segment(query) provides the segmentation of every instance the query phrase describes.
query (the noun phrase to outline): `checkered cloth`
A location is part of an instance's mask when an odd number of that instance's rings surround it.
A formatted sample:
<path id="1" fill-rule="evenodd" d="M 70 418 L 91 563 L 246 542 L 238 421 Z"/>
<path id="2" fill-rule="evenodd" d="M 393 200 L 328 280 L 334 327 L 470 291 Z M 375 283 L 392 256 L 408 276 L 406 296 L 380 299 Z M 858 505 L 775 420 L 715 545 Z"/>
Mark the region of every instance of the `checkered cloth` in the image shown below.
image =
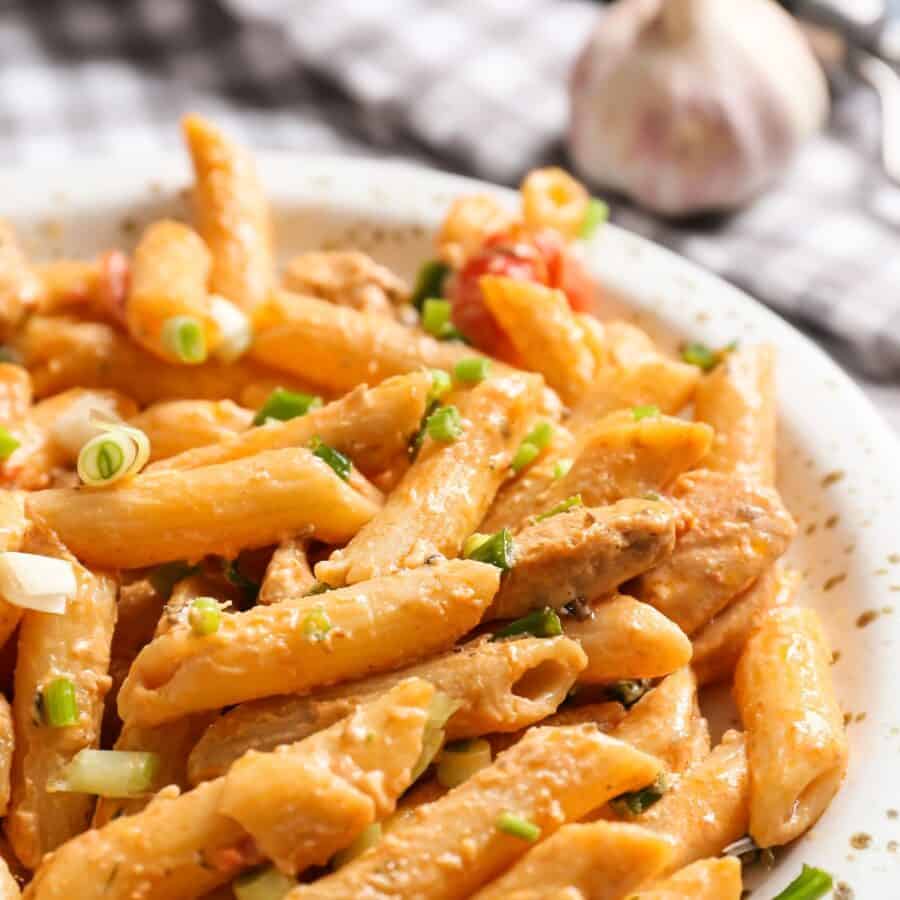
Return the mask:
<path id="1" fill-rule="evenodd" d="M 0 0 L 0 162 L 66 160 L 77 154 L 111 155 L 176 143 L 176 119 L 187 109 L 210 114 L 247 143 L 313 152 L 386 153 L 513 184 L 530 166 L 554 160 L 565 164 L 566 75 L 599 10 L 584 0 L 217 0 L 191 3 L 180 0 L 23 0 L 19 5 Z M 887 183 L 877 163 L 879 116 L 875 98 L 859 87 L 841 85 L 828 133 L 807 144 L 785 182 L 743 213 L 702 227 L 668 225 L 622 202 L 614 204 L 614 218 L 714 270 L 820 337 L 858 369 L 876 377 L 900 377 L 900 191 Z"/>

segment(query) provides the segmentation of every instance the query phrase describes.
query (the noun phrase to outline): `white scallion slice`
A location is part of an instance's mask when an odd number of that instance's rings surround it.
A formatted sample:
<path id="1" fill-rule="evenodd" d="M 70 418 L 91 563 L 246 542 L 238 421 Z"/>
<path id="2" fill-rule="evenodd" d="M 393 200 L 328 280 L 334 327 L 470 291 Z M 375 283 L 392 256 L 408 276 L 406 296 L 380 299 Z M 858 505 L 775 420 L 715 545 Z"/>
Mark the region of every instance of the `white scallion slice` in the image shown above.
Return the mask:
<path id="1" fill-rule="evenodd" d="M 446 745 L 439 756 L 437 766 L 437 780 L 443 787 L 451 789 L 461 784 L 481 769 L 491 765 L 492 759 L 490 744 L 486 740 L 480 739 L 473 739 Z"/>
<path id="2" fill-rule="evenodd" d="M 122 798 L 139 797 L 153 792 L 160 765 L 160 757 L 155 753 L 135 751 L 118 751 L 83 749 L 60 771 L 59 776 L 47 786 L 50 791 L 93 794 L 110 798 Z"/>
<path id="3" fill-rule="evenodd" d="M 245 353 L 252 341 L 252 329 L 250 321 L 246 314 L 232 302 L 218 295 L 213 294 L 209 296 L 210 304 L 209 312 L 217 325 L 220 337 L 212 355 L 226 363 L 233 362 Z"/>
<path id="4" fill-rule="evenodd" d="M 421 754 L 411 773 L 410 782 L 414 782 L 428 767 L 437 755 L 443 744 L 445 735 L 444 726 L 449 719 L 461 706 L 460 702 L 441 692 L 435 692 L 429 707 L 428 716 L 424 730 Z"/>
<path id="5" fill-rule="evenodd" d="M 332 868 L 337 869 L 351 861 L 379 842 L 382 836 L 382 825 L 378 821 L 366 827 L 351 844 L 334 855 L 331 862 Z"/>
<path id="6" fill-rule="evenodd" d="M 77 582 L 71 563 L 65 560 L 40 555 L 11 551 L 0 553 L 0 594 L 10 603 L 17 606 L 42 612 L 60 615 L 65 613 L 67 601 L 77 592 Z"/>
<path id="7" fill-rule="evenodd" d="M 146 464 L 150 456 L 150 442 L 146 434 L 139 429 L 119 423 L 110 423 L 102 420 L 98 415 L 93 420 L 102 431 L 85 444 L 79 453 L 77 469 L 79 477 L 86 485 L 95 486 L 107 485 L 131 475 L 137 474 Z"/>
<path id="8" fill-rule="evenodd" d="M 232 888 L 236 900 L 282 900 L 297 884 L 296 880 L 281 872 L 273 866 L 269 865 L 240 875 L 233 883 Z"/>

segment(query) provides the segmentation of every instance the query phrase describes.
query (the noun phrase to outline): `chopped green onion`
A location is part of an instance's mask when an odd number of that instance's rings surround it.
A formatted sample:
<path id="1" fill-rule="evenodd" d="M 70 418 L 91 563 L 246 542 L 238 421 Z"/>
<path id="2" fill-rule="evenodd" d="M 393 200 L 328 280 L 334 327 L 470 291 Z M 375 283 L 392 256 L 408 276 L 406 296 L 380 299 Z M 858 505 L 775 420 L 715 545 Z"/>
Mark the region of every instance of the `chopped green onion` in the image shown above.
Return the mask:
<path id="1" fill-rule="evenodd" d="M 48 683 L 42 691 L 41 699 L 44 721 L 51 727 L 57 728 L 71 726 L 77 724 L 79 711 L 73 682 L 69 679 L 64 677 L 59 677 Z"/>
<path id="2" fill-rule="evenodd" d="M 311 642 L 318 642 L 324 640 L 333 627 L 332 622 L 323 608 L 318 607 L 306 615 L 303 620 L 301 627 L 304 637 Z"/>
<path id="3" fill-rule="evenodd" d="M 588 205 L 585 215 L 579 230 L 578 237 L 584 240 L 590 239 L 599 227 L 608 220 L 610 211 L 608 205 L 603 201 L 597 198 L 591 198 Z"/>
<path id="4" fill-rule="evenodd" d="M 636 816 L 641 814 L 660 800 L 668 788 L 668 784 L 664 773 L 660 773 L 656 780 L 651 784 L 640 790 L 623 794 L 613 799 L 610 804 L 621 815 L 629 815 Z"/>
<path id="5" fill-rule="evenodd" d="M 444 727 L 449 719 L 460 707 L 461 703 L 440 691 L 436 691 L 429 705 L 428 716 L 423 730 L 422 747 L 419 758 L 411 770 L 410 783 L 415 782 L 428 767 L 440 751 L 445 735 Z"/>
<path id="6" fill-rule="evenodd" d="M 428 418 L 426 422 L 426 432 L 435 441 L 445 443 L 455 442 L 463 433 L 462 419 L 457 408 L 452 405 L 437 408 Z"/>
<path id="7" fill-rule="evenodd" d="M 146 434 L 139 429 L 119 423 L 98 422 L 98 426 L 102 431 L 86 442 L 79 451 L 77 463 L 77 472 L 83 483 L 90 486 L 103 486 L 139 472 L 150 458 L 150 443 Z"/>
<path id="8" fill-rule="evenodd" d="M 161 335 L 161 341 L 166 350 L 182 362 L 195 364 L 204 362 L 207 357 L 206 339 L 202 324 L 198 319 L 190 316 L 179 315 L 167 319 L 163 324 Z"/>
<path id="9" fill-rule="evenodd" d="M 660 416 L 660 409 L 658 406 L 651 404 L 641 405 L 632 407 L 632 413 L 635 421 L 639 422 L 646 418 L 655 417 Z"/>
<path id="10" fill-rule="evenodd" d="M 148 574 L 148 579 L 155 592 L 168 600 L 176 583 L 198 572 L 200 567 L 189 565 L 183 561 L 174 561 L 156 567 Z"/>
<path id="11" fill-rule="evenodd" d="M 631 680 L 624 680 L 614 683 L 607 688 L 607 692 L 611 698 L 621 703 L 627 708 L 635 704 L 649 689 L 650 683 L 649 679 L 635 679 Z"/>
<path id="12" fill-rule="evenodd" d="M 5 427 L 0 426 L 0 460 L 7 460 L 15 450 L 21 445 L 19 440 L 14 437 Z"/>
<path id="13" fill-rule="evenodd" d="M 583 501 L 580 493 L 572 496 L 557 504 L 549 510 L 534 517 L 534 522 L 539 522 L 577 507 L 583 506 Z"/>
<path id="14" fill-rule="evenodd" d="M 322 406 L 322 400 L 321 396 L 287 390 L 282 388 L 276 388 L 270 394 L 253 419 L 253 424 L 257 426 L 264 424 L 270 419 L 285 421 L 305 415 L 311 410 Z"/>
<path id="15" fill-rule="evenodd" d="M 519 446 L 514 455 L 509 466 L 516 474 L 529 465 L 536 459 L 540 452 L 539 448 L 533 444 L 524 440 Z"/>
<path id="16" fill-rule="evenodd" d="M 428 260 L 420 267 L 410 301 L 416 309 L 421 311 L 423 305 L 427 298 L 441 297 L 445 280 L 450 271 L 449 266 L 438 260 Z"/>
<path id="17" fill-rule="evenodd" d="M 332 589 L 331 586 L 325 583 L 317 581 L 306 593 L 304 596 L 313 596 L 322 594 Z"/>
<path id="18" fill-rule="evenodd" d="M 821 869 L 804 864 L 800 875 L 772 900 L 817 900 L 826 894 L 833 886 L 833 879 L 831 875 Z"/>
<path id="19" fill-rule="evenodd" d="M 462 556 L 466 558 L 470 558 L 472 553 L 483 544 L 490 539 L 491 535 L 475 532 L 467 538 L 463 546 Z"/>
<path id="20" fill-rule="evenodd" d="M 750 865 L 760 860 L 766 868 L 771 868 L 774 864 L 774 854 L 771 848 L 761 849 L 749 834 L 726 846 L 722 851 L 722 855 L 734 856 L 744 865 Z"/>
<path id="21" fill-rule="evenodd" d="M 10 363 L 22 366 L 22 360 L 18 353 L 12 348 L 8 346 L 0 346 L 0 362 L 5 363 Z"/>
<path id="22" fill-rule="evenodd" d="M 483 357 L 470 357 L 458 361 L 454 367 L 453 375 L 456 380 L 465 383 L 473 384 L 482 382 L 489 377 L 491 369 L 491 361 Z"/>
<path id="23" fill-rule="evenodd" d="M 541 828 L 527 819 L 505 810 L 496 818 L 495 825 L 499 831 L 530 843 L 537 841 L 541 835 Z"/>
<path id="24" fill-rule="evenodd" d="M 466 555 L 469 559 L 494 565 L 504 571 L 513 567 L 513 544 L 510 531 L 504 528 L 482 541 Z"/>
<path id="25" fill-rule="evenodd" d="M 210 635 L 218 631 L 221 623 L 221 608 L 217 600 L 210 597 L 197 597 L 192 602 L 188 616 L 188 620 L 194 634 L 201 637 Z"/>
<path id="26" fill-rule="evenodd" d="M 659 502 L 662 500 L 662 496 L 657 492 L 653 491 L 649 491 L 642 495 L 643 499 L 650 500 L 650 501 Z"/>
<path id="27" fill-rule="evenodd" d="M 281 900 L 298 884 L 295 879 L 281 872 L 275 866 L 267 865 L 239 875 L 233 883 L 232 888 L 236 900 Z"/>
<path id="28" fill-rule="evenodd" d="M 356 858 L 379 842 L 382 836 L 382 824 L 376 821 L 365 828 L 350 845 L 335 854 L 331 861 L 332 868 L 337 869 Z"/>
<path id="29" fill-rule="evenodd" d="M 554 431 L 553 425 L 545 420 L 536 424 L 523 440 L 535 446 L 540 450 L 546 449 L 552 440 Z"/>
<path id="30" fill-rule="evenodd" d="M 150 752 L 83 749 L 60 771 L 58 776 L 49 786 L 50 791 L 92 794 L 110 798 L 139 797 L 153 792 L 161 762 L 158 754 Z"/>
<path id="31" fill-rule="evenodd" d="M 233 560 L 223 560 L 223 573 L 225 577 L 231 584 L 240 589 L 245 599 L 249 602 L 255 602 L 260 590 L 261 585 L 257 582 L 249 578 L 242 573 L 239 567 L 239 561 L 237 557 Z"/>
<path id="32" fill-rule="evenodd" d="M 449 301 L 436 298 L 425 299 L 422 309 L 422 326 L 425 331 L 437 338 L 443 340 L 459 339 L 463 337 L 453 324 L 451 317 L 451 305 Z"/>
<path id="33" fill-rule="evenodd" d="M 719 355 L 714 351 L 704 344 L 699 342 L 692 342 L 687 344 L 682 348 L 681 355 L 684 362 L 694 365 L 700 368 L 704 371 L 709 371 L 714 368 L 719 361 Z"/>
<path id="34" fill-rule="evenodd" d="M 432 385 L 427 398 L 429 403 L 439 400 L 443 396 L 452 388 L 452 381 L 450 375 L 445 371 L 438 369 L 430 370 L 432 378 Z"/>
<path id="35" fill-rule="evenodd" d="M 350 459 L 338 450 L 322 442 L 320 438 L 314 437 L 310 443 L 313 455 L 324 461 L 335 473 L 340 478 L 345 481 L 348 480 L 352 467 Z"/>
<path id="36" fill-rule="evenodd" d="M 557 480 L 563 478 L 571 469 L 574 461 L 570 458 L 562 458 L 555 463 L 553 471 L 553 477 Z"/>
<path id="37" fill-rule="evenodd" d="M 535 610 L 523 617 L 513 621 L 495 633 L 492 640 L 496 640 L 519 635 L 530 635 L 540 638 L 559 636 L 563 633 L 560 619 L 556 611 L 548 607 L 543 609 Z"/>
<path id="38" fill-rule="evenodd" d="M 465 781 L 483 768 L 491 765 L 492 759 L 491 746 L 486 740 L 480 739 L 453 742 L 445 745 L 438 759 L 436 775 L 439 783 L 447 789 L 452 789 Z"/>

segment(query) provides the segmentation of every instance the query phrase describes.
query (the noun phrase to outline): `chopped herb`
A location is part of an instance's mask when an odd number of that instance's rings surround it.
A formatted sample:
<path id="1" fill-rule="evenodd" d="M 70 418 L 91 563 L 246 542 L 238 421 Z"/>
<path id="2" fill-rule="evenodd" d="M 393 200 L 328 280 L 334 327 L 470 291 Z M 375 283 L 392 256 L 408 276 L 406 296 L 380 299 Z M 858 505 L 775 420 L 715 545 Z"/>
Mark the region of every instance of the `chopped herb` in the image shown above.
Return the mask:
<path id="1" fill-rule="evenodd" d="M 821 869 L 804 864 L 800 875 L 772 900 L 817 900 L 826 894 L 833 886 L 833 880 L 831 875 Z"/>
<path id="2" fill-rule="evenodd" d="M 42 691 L 42 710 L 45 723 L 51 727 L 57 728 L 71 726 L 77 724 L 78 718 L 78 706 L 73 682 L 69 678 L 59 677 L 48 683 Z"/>
<path id="3" fill-rule="evenodd" d="M 643 499 L 658 502 L 662 500 L 662 498 L 660 494 L 654 491 L 648 491 L 643 494 Z"/>
<path id="4" fill-rule="evenodd" d="M 310 612 L 305 616 L 301 625 L 304 637 L 309 641 L 314 642 L 318 642 L 324 640 L 333 627 L 330 619 L 323 608 L 319 607 Z"/>
<path id="5" fill-rule="evenodd" d="M 298 884 L 295 879 L 281 872 L 274 865 L 267 865 L 239 875 L 234 881 L 232 887 L 236 900 L 282 900 Z"/>
<path id="6" fill-rule="evenodd" d="M 313 409 L 321 407 L 323 399 L 319 396 L 287 390 L 283 388 L 276 388 L 270 394 L 253 419 L 253 425 L 258 426 L 264 424 L 270 419 L 285 421 L 305 415 Z"/>
<path id="7" fill-rule="evenodd" d="M 190 565 L 183 561 L 173 561 L 154 568 L 148 575 L 148 580 L 155 591 L 164 598 L 168 599 L 176 583 L 183 579 L 195 574 L 199 571 L 199 567 Z"/>
<path id="8" fill-rule="evenodd" d="M 255 602 L 260 590 L 260 584 L 247 577 L 240 571 L 238 557 L 233 560 L 223 560 L 223 573 L 226 579 L 233 585 L 239 588 L 248 602 Z"/>
<path id="9" fill-rule="evenodd" d="M 436 775 L 439 784 L 448 789 L 454 788 L 482 769 L 490 765 L 492 761 L 491 745 L 485 739 L 472 739 L 452 742 L 445 745 L 438 759 Z"/>
<path id="10" fill-rule="evenodd" d="M 591 198 L 588 205 L 585 215 L 579 230 L 578 237 L 584 240 L 590 239 L 595 233 L 600 226 L 608 220 L 610 211 L 608 205 L 603 201 L 597 198 Z"/>
<path id="11" fill-rule="evenodd" d="M 20 445 L 20 441 L 13 436 L 5 427 L 0 426 L 0 460 L 7 460 Z"/>
<path id="12" fill-rule="evenodd" d="M 635 680 L 624 680 L 614 683 L 607 688 L 607 692 L 612 699 L 622 703 L 627 709 L 633 705 L 648 691 L 650 684 L 649 679 L 639 679 Z"/>
<path id="13" fill-rule="evenodd" d="M 534 522 L 539 522 L 574 508 L 583 506 L 583 501 L 580 493 L 574 495 L 559 503 L 547 511 L 534 517 Z"/>
<path id="14" fill-rule="evenodd" d="M 505 810 L 496 818 L 495 825 L 498 830 L 504 833 L 530 843 L 537 841 L 541 835 L 541 828 L 527 819 Z"/>
<path id="15" fill-rule="evenodd" d="M 440 691 L 436 691 L 430 702 L 422 739 L 422 747 L 419 758 L 411 771 L 410 782 L 415 782 L 428 767 L 437 755 L 443 745 L 445 734 L 444 727 L 451 716 L 461 707 L 461 703 L 457 700 Z"/>
<path id="16" fill-rule="evenodd" d="M 553 426 L 548 422 L 539 422 L 525 437 L 515 453 L 511 462 L 511 467 L 516 474 L 533 462 L 542 450 L 549 446 L 553 436 Z"/>
<path id="17" fill-rule="evenodd" d="M 438 298 L 442 296 L 444 282 L 450 271 L 449 266 L 438 260 L 428 260 L 420 267 L 410 301 L 417 310 L 421 311 L 424 303 L 428 298 Z"/>
<path id="18" fill-rule="evenodd" d="M 557 480 L 563 478 L 571 469 L 573 464 L 573 460 L 569 458 L 563 458 L 556 462 L 553 469 L 553 477 Z"/>
<path id="19" fill-rule="evenodd" d="M 418 430 L 411 439 L 409 445 L 409 451 L 410 459 L 414 461 L 416 458 L 425 438 L 428 420 L 434 411 L 440 407 L 439 401 L 435 399 L 430 401 L 427 405 Z"/>
<path id="20" fill-rule="evenodd" d="M 480 383 L 489 377 L 491 369 L 491 361 L 484 357 L 470 357 L 458 361 L 454 367 L 454 378 L 458 381 L 465 383 L 474 384 Z"/>
<path id="21" fill-rule="evenodd" d="M 173 356 L 182 362 L 195 364 L 204 362 L 207 356 L 206 338 L 202 323 L 197 319 L 191 316 L 178 315 L 167 319 L 163 324 L 160 338 L 164 348 Z"/>
<path id="22" fill-rule="evenodd" d="M 510 531 L 504 528 L 482 541 L 467 554 L 467 558 L 472 560 L 491 564 L 505 571 L 513 567 L 513 544 Z"/>
<path id="23" fill-rule="evenodd" d="M 220 604 L 212 597 L 197 597 L 192 602 L 188 616 L 189 623 L 194 634 L 201 637 L 208 636 L 218 631 L 220 626 L 222 617 Z"/>
<path id="24" fill-rule="evenodd" d="M 314 437 L 310 443 L 310 447 L 314 455 L 326 463 L 335 473 L 340 478 L 344 481 L 347 481 L 351 472 L 352 464 L 348 457 L 336 449 L 322 442 L 320 438 Z"/>
<path id="25" fill-rule="evenodd" d="M 331 586 L 325 583 L 317 581 L 306 593 L 304 596 L 312 596 L 322 594 L 332 589 Z"/>
<path id="26" fill-rule="evenodd" d="M 623 794 L 613 799 L 610 804 L 621 815 L 629 815 L 636 816 L 641 814 L 661 799 L 668 787 L 667 780 L 664 774 L 660 773 L 656 780 L 650 785 L 640 790 Z"/>
<path id="27" fill-rule="evenodd" d="M 452 381 L 450 375 L 445 371 L 438 369 L 432 369 L 430 372 L 432 379 L 432 384 L 427 397 L 429 403 L 438 400 L 450 390 L 452 386 Z"/>
<path id="28" fill-rule="evenodd" d="M 452 405 L 437 408 L 426 420 L 426 432 L 435 441 L 443 443 L 451 443 L 456 441 L 463 433 L 462 419 L 457 408 Z"/>
<path id="29" fill-rule="evenodd" d="M 554 431 L 553 425 L 549 422 L 543 421 L 536 424 L 526 436 L 525 441 L 532 444 L 542 450 L 547 448 L 552 440 Z"/>
<path id="30" fill-rule="evenodd" d="M 461 339 L 462 335 L 453 325 L 451 317 L 452 309 L 449 301 L 441 299 L 429 298 L 424 301 L 421 320 L 423 329 L 431 335 L 441 340 Z"/>
<path id="31" fill-rule="evenodd" d="M 551 608 L 547 607 L 540 610 L 534 610 L 523 617 L 513 621 L 496 632 L 491 640 L 494 641 L 514 636 L 529 635 L 539 638 L 560 636 L 563 632 L 560 619 L 556 611 Z"/>
<path id="32" fill-rule="evenodd" d="M 161 763 L 159 755 L 153 752 L 82 749 L 65 765 L 48 785 L 48 789 L 54 792 L 87 793 L 110 798 L 138 797 L 152 792 Z"/>
<path id="33" fill-rule="evenodd" d="M 472 553 L 483 544 L 490 539 L 491 535 L 475 532 L 467 538 L 463 546 L 462 556 L 466 558 L 470 558 Z"/>
<path id="34" fill-rule="evenodd" d="M 719 355 L 714 351 L 704 344 L 699 342 L 692 342 L 685 345 L 681 351 L 681 355 L 684 362 L 694 365 L 707 372 L 714 368 L 719 361 Z"/>
<path id="35" fill-rule="evenodd" d="M 529 465 L 536 459 L 540 452 L 539 448 L 533 444 L 526 441 L 523 441 L 516 451 L 511 461 L 510 466 L 514 473 L 518 473 Z"/>
<path id="36" fill-rule="evenodd" d="M 640 405 L 632 407 L 632 413 L 635 421 L 641 421 L 646 418 L 652 417 L 656 417 L 660 415 L 660 409 L 657 405 L 648 404 L 646 405 Z"/>
<path id="37" fill-rule="evenodd" d="M 364 829 L 351 844 L 334 855 L 331 861 L 331 868 L 337 869 L 359 856 L 371 847 L 375 846 L 382 838 L 382 824 L 376 821 Z"/>

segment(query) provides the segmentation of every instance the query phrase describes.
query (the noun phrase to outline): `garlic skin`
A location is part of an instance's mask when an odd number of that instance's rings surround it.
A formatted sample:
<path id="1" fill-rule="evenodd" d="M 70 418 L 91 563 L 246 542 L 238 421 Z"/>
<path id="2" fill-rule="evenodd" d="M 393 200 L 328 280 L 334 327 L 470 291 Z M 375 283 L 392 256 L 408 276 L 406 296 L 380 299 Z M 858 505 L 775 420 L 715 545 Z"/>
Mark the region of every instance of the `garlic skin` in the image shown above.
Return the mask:
<path id="1" fill-rule="evenodd" d="M 830 105 L 825 77 L 797 23 L 772 0 L 619 0 L 604 13 L 574 68 L 571 90 L 570 151 L 578 171 L 596 185 L 618 190 L 653 210 L 670 215 L 732 209 L 744 204 L 768 186 L 784 170 L 797 146 L 824 123 Z"/>

